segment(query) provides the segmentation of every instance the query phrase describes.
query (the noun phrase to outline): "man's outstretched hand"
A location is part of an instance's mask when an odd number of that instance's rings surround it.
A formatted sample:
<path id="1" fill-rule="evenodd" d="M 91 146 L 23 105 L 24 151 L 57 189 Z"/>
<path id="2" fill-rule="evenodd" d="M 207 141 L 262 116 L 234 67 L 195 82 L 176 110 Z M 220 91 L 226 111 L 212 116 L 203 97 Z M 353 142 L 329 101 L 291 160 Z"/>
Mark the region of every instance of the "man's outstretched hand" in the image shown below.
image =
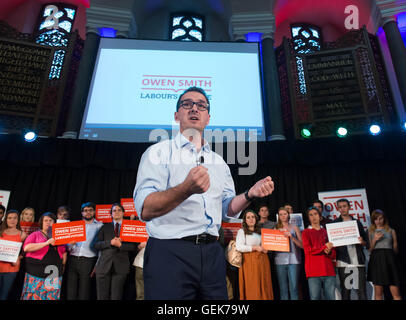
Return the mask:
<path id="1" fill-rule="evenodd" d="M 262 198 L 271 195 L 274 190 L 274 183 L 271 177 L 267 175 L 267 177 L 256 182 L 254 186 L 252 186 L 248 192 L 248 195 L 250 198 L 254 197 L 258 198 Z"/>

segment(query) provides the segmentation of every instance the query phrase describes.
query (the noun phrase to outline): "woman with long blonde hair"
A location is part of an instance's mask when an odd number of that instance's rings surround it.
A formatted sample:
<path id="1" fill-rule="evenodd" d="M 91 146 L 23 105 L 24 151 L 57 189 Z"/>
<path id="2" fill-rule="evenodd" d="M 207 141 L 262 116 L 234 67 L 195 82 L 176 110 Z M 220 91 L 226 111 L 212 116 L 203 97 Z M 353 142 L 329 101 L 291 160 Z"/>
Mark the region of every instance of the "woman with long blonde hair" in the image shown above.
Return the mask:
<path id="1" fill-rule="evenodd" d="M 290 252 L 275 252 L 275 262 L 280 292 L 280 300 L 289 300 L 289 292 L 291 300 L 299 300 L 299 295 L 298 286 L 301 261 L 301 255 L 300 248 L 303 248 L 301 233 L 299 228 L 295 225 L 293 225 L 289 222 L 290 218 L 290 214 L 285 207 L 278 208 L 278 218 L 276 228 L 277 229 L 284 233 L 285 237 L 289 238 L 290 246 Z"/>
<path id="2" fill-rule="evenodd" d="M 31 207 L 25 207 L 21 213 L 20 218 L 20 222 L 34 222 L 35 220 L 35 210 Z"/>

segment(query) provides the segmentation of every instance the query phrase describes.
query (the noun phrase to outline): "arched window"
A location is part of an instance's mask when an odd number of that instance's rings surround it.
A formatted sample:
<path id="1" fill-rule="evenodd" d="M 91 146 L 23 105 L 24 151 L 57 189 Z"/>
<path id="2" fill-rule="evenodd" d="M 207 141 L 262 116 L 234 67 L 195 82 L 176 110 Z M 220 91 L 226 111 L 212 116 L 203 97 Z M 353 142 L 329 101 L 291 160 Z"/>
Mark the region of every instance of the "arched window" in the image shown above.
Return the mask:
<path id="1" fill-rule="evenodd" d="M 291 27 L 292 38 L 294 47 L 294 51 L 298 54 L 306 54 L 321 50 L 321 31 L 319 27 L 309 25 L 301 24 L 292 24 Z M 307 92 L 303 63 L 303 60 L 300 56 L 296 56 L 296 63 L 300 86 L 300 92 L 305 95 Z"/>
<path id="2" fill-rule="evenodd" d="M 38 44 L 50 46 L 58 48 L 54 53 L 54 57 L 49 76 L 49 79 L 59 79 L 60 77 L 66 52 L 67 51 L 63 48 L 68 46 L 69 39 L 69 35 L 71 31 L 76 14 L 76 7 L 61 3 L 56 3 L 45 5 L 44 6 L 41 12 L 37 26 L 37 31 L 36 41 Z"/>
<path id="3" fill-rule="evenodd" d="M 184 13 L 171 14 L 170 36 L 172 40 L 191 41 L 204 41 L 204 25 L 203 17 L 194 14 Z"/>

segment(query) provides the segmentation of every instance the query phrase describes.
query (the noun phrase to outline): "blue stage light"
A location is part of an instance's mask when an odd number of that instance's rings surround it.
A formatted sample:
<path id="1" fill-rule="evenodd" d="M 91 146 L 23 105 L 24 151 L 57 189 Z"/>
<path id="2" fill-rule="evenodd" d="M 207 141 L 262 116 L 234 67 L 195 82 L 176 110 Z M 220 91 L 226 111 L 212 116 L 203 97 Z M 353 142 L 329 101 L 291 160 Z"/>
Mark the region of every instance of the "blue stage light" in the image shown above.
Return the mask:
<path id="1" fill-rule="evenodd" d="M 369 130 L 372 135 L 379 135 L 382 131 L 380 126 L 376 124 L 374 124 L 370 126 Z"/>
<path id="2" fill-rule="evenodd" d="M 31 131 L 24 133 L 24 138 L 26 142 L 32 142 L 36 140 L 37 136 L 37 134 L 35 132 Z"/>

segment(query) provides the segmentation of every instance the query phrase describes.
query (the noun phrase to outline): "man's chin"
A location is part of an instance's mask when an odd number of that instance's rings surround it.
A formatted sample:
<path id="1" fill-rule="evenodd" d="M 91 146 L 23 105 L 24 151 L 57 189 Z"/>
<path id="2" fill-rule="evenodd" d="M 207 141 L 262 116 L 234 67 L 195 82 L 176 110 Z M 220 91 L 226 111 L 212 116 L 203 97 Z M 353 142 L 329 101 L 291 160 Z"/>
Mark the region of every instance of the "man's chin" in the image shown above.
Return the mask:
<path id="1" fill-rule="evenodd" d="M 89 217 L 85 216 L 84 219 L 84 220 L 89 221 L 90 221 L 95 217 Z"/>

